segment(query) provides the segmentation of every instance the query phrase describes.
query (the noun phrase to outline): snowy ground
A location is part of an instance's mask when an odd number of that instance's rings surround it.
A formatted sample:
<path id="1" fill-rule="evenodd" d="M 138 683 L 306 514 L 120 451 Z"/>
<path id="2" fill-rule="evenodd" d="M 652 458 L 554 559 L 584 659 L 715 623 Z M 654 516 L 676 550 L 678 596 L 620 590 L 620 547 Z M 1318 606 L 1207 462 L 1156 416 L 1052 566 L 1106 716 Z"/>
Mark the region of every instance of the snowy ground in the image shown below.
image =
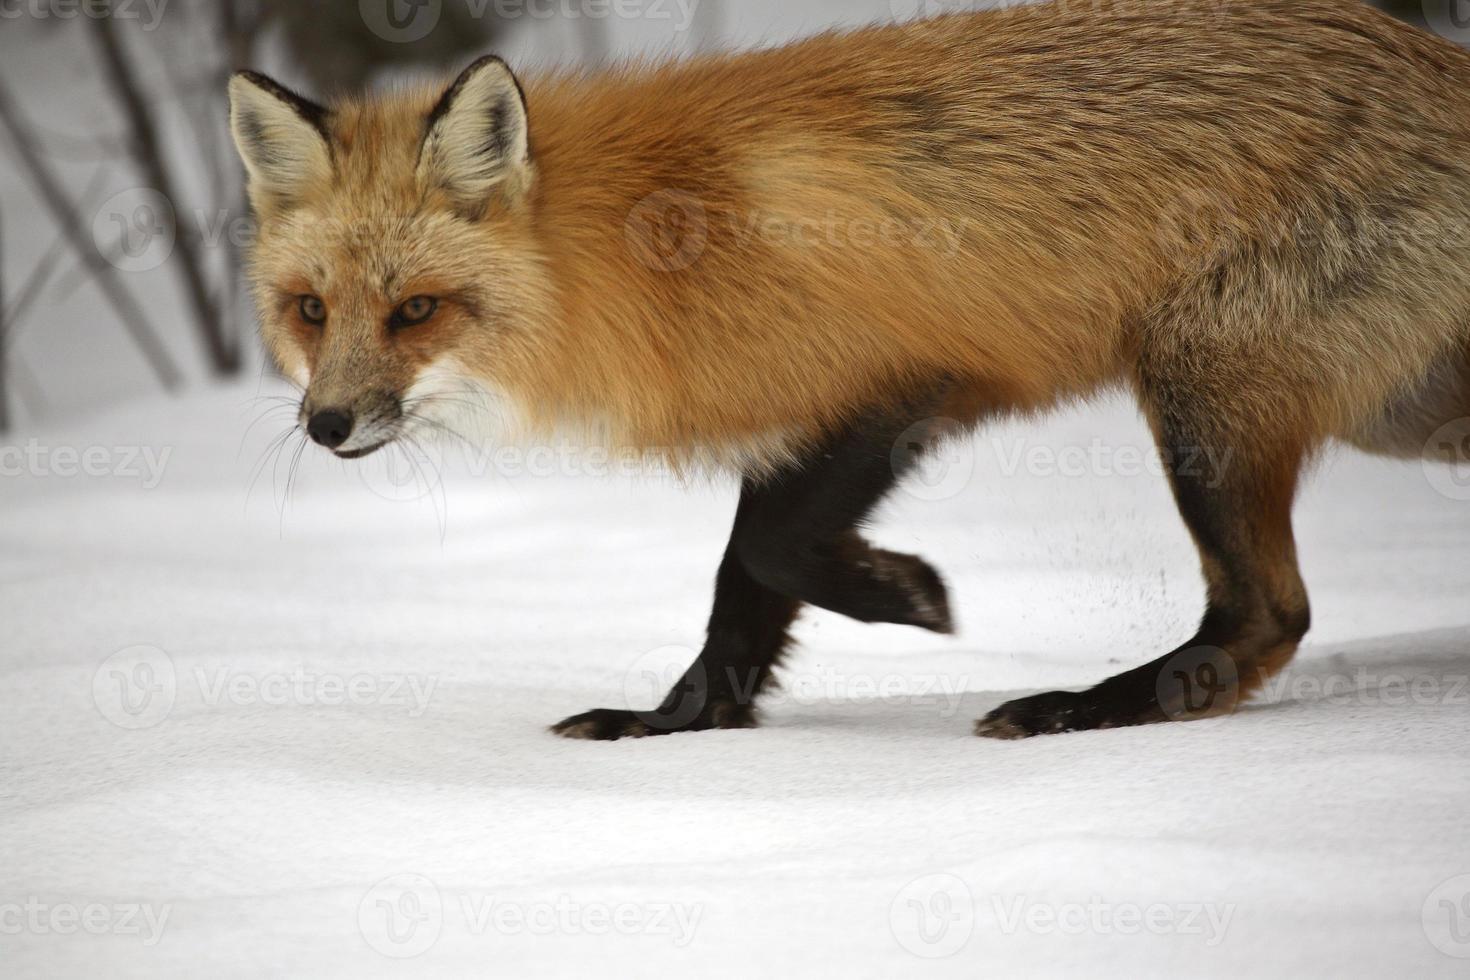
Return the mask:
<path id="1" fill-rule="evenodd" d="M 1130 411 L 1114 406 L 982 435 L 888 508 L 879 538 L 926 554 L 951 576 L 963 630 L 956 640 L 808 615 L 785 684 L 759 730 L 599 744 L 558 741 L 544 726 L 587 707 L 652 704 L 653 678 L 693 655 L 733 498 L 728 488 L 587 477 L 588 459 L 491 461 L 459 460 L 438 491 L 417 498 L 376 460 L 348 466 L 307 452 L 284 513 L 276 507 L 286 465 L 246 490 L 274 421 L 244 432 L 261 408 L 254 385 L 121 410 L 0 449 L 0 667 L 7 690 L 0 726 L 0 972 L 8 976 L 627 976 L 1190 975 L 1465 976 L 1470 964 L 1470 490 L 1420 468 L 1342 455 L 1319 473 L 1301 506 L 1300 540 L 1318 624 L 1308 647 L 1266 701 L 1225 720 L 1006 743 L 971 737 L 972 720 L 1017 692 L 1090 683 L 1188 636 L 1200 603 L 1193 554 L 1159 477 L 1140 464 L 1147 438 Z"/>

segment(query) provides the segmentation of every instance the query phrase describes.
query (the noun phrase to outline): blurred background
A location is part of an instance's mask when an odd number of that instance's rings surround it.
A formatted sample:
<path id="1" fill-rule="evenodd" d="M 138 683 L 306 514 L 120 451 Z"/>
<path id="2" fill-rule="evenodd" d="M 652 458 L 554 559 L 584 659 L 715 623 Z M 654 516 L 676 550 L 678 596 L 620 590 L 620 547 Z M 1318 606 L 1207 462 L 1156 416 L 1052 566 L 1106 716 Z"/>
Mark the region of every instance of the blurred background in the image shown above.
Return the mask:
<path id="1" fill-rule="evenodd" d="M 250 233 L 240 169 L 227 133 L 225 81 L 235 67 L 255 66 L 314 96 L 453 72 L 480 52 L 497 51 L 524 73 L 558 65 L 594 64 L 636 56 L 686 56 L 711 49 L 768 45 L 829 28 L 997 5 L 959 0 L 0 0 L 0 320 L 0 443 L 36 424 L 61 421 L 149 392 L 177 390 L 265 370 L 255 336 L 252 312 L 239 278 L 239 249 Z M 1470 34 L 1470 5 L 1458 0 L 1382 0 L 1380 5 L 1446 35 Z"/>

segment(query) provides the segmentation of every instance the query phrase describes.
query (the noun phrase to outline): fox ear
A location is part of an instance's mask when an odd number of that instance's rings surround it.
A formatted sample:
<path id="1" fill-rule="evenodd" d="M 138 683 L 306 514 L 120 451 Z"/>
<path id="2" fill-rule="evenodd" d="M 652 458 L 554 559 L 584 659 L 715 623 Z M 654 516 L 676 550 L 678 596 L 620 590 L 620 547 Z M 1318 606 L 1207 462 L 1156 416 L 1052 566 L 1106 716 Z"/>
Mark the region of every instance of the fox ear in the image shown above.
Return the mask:
<path id="1" fill-rule="evenodd" d="M 481 212 L 494 191 L 513 204 L 527 192 L 531 177 L 527 110 L 523 92 L 513 73 L 501 59 L 492 56 L 481 58 L 464 71 L 448 89 L 430 113 L 418 163 L 418 177 L 426 186 L 441 188 L 458 208 L 475 215 Z"/>
<path id="2" fill-rule="evenodd" d="M 233 76 L 229 85 L 231 107 L 230 120 L 233 138 L 248 174 L 250 195 L 258 211 L 275 206 L 287 206 L 301 197 L 306 188 L 331 179 L 332 165 L 327 122 L 328 110 L 301 97 L 263 75 L 242 70 Z"/>

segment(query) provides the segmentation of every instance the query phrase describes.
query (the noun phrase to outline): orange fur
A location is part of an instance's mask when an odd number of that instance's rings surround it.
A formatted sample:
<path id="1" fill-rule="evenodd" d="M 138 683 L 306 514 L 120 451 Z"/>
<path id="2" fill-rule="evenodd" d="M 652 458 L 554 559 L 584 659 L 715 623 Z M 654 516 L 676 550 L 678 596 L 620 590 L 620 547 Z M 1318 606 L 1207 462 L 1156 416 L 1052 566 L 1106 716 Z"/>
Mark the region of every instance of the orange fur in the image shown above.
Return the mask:
<path id="1" fill-rule="evenodd" d="M 614 443 L 684 454 L 709 449 L 742 465 L 766 465 L 865 408 L 942 378 L 957 385 L 951 409 L 968 420 L 1000 412 L 1040 410 L 1111 385 L 1135 385 L 1147 402 L 1174 413 L 1183 404 L 1223 432 L 1259 431 L 1308 448 L 1325 436 L 1361 434 L 1470 340 L 1470 55 L 1358 5 L 1310 0 L 1065 1 L 822 36 L 777 49 L 525 81 L 532 159 L 525 186 L 506 187 L 470 218 L 414 171 L 435 91 L 419 90 L 331 107 L 333 177 L 283 205 L 257 193 L 263 227 L 252 259 L 268 345 L 287 372 L 311 377 L 313 396 L 376 386 L 402 391 L 440 358 L 502 394 L 532 426 L 582 425 Z M 380 328 L 385 309 L 428 288 L 453 297 L 430 331 L 389 336 Z M 320 339 L 290 328 L 279 298 L 310 289 L 339 312 Z"/>

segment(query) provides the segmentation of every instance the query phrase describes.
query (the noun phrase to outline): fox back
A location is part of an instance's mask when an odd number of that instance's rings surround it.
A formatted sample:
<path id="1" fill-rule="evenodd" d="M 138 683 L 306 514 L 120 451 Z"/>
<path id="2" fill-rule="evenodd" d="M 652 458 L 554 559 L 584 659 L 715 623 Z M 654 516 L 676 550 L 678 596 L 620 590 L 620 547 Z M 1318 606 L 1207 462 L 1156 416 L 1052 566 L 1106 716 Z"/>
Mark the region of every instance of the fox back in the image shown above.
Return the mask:
<path id="1" fill-rule="evenodd" d="M 955 395 L 944 411 L 961 419 L 1048 407 L 1111 385 L 1185 387 L 1226 417 L 1293 428 L 1309 438 L 1363 433 L 1450 352 L 1465 353 L 1470 292 L 1470 57 L 1359 5 L 1297 1 L 1053 2 L 823 36 L 773 50 L 519 81 L 496 59 L 479 62 L 449 87 L 317 107 L 254 75 L 234 82 L 235 127 L 262 227 L 251 261 L 267 344 L 285 371 L 308 388 L 304 413 L 339 407 L 360 421 L 344 447 L 363 450 L 464 397 L 490 397 L 506 424 L 533 431 L 571 425 L 618 444 L 679 454 L 702 451 L 746 469 L 778 463 L 861 411 L 945 378 Z M 435 304 L 425 321 L 400 315 L 409 299 Z M 301 315 L 302 296 L 319 301 L 326 320 Z M 1210 296 L 1210 320 L 1189 316 L 1200 295 Z"/>

